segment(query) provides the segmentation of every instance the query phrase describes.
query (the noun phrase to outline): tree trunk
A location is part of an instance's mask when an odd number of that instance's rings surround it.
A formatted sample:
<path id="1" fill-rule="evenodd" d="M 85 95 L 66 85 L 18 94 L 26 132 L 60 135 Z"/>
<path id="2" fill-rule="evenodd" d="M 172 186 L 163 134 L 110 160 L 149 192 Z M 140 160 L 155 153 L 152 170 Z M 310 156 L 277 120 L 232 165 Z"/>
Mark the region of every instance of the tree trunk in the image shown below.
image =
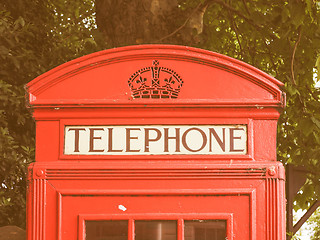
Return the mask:
<path id="1" fill-rule="evenodd" d="M 182 10 L 177 1 L 178 0 L 96 0 L 96 20 L 98 28 L 103 34 L 108 47 L 117 47 L 127 45 L 150 43 L 164 43 L 190 45 L 198 41 L 197 35 L 201 33 L 203 24 L 202 18 L 205 10 L 205 6 L 199 4 L 196 9 L 192 9 L 188 11 Z"/>

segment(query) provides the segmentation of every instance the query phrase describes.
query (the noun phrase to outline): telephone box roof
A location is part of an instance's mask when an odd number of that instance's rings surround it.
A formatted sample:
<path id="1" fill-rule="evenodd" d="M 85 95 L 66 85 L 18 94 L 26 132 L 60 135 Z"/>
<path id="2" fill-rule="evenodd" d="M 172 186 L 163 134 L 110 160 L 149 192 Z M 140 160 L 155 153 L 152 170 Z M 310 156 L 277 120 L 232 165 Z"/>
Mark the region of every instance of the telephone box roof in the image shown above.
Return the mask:
<path id="1" fill-rule="evenodd" d="M 235 59 L 217 53 L 191 47 L 170 45 L 137 45 L 105 50 L 84 56 L 61 65 L 43 74 L 27 84 L 29 104 L 34 107 L 107 107 L 138 106 L 170 106 L 170 105 L 190 107 L 194 106 L 221 107 L 283 107 L 285 101 L 283 92 L 281 91 L 282 83 L 269 75 L 250 65 Z"/>

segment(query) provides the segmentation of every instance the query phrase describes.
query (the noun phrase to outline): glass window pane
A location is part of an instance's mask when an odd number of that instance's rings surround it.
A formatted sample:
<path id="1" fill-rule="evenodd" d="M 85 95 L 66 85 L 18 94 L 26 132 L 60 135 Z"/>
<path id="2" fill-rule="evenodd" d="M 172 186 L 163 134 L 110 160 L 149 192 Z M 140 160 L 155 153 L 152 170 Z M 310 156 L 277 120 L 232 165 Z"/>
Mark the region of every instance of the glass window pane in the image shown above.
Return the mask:
<path id="1" fill-rule="evenodd" d="M 225 240 L 227 235 L 226 234 L 226 221 L 222 220 L 191 220 L 189 221 L 184 221 L 184 230 L 185 240 Z"/>
<path id="2" fill-rule="evenodd" d="M 138 220 L 140 221 L 135 221 L 135 240 L 177 240 L 177 223 L 176 221 L 156 220 L 145 221 L 145 220 L 142 221 Z"/>
<path id="3" fill-rule="evenodd" d="M 86 221 L 86 240 L 127 240 L 128 238 L 128 221 L 122 220 L 117 221 L 113 221 L 109 220 L 111 221 Z"/>

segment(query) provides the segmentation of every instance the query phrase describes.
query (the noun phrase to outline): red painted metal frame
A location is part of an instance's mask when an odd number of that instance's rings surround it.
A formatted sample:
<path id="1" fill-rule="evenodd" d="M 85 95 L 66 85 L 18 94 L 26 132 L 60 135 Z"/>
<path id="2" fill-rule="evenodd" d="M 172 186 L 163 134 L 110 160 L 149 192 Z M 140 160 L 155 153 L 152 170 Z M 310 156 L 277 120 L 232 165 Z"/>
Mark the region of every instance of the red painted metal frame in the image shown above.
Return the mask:
<path id="1" fill-rule="evenodd" d="M 234 240 L 241 239 L 284 239 L 285 233 L 282 228 L 284 224 L 283 220 L 285 206 L 281 200 L 284 196 L 284 171 L 282 165 L 277 162 L 263 163 L 229 163 L 228 169 L 224 163 L 217 164 L 213 163 L 207 165 L 184 163 L 186 164 L 171 163 L 146 166 L 142 169 L 137 169 L 134 165 L 128 166 L 121 165 L 110 167 L 106 164 L 102 164 L 98 162 L 91 163 L 73 164 L 68 161 L 63 164 L 47 163 L 37 163 L 31 166 L 32 172 L 31 180 L 32 190 L 30 202 L 33 206 L 33 212 L 29 212 L 34 228 L 29 234 L 29 239 L 57 239 L 61 240 L 70 239 L 70 232 L 78 233 L 83 231 L 82 227 L 78 224 L 80 216 L 88 216 L 101 219 L 109 219 L 111 214 L 115 220 L 121 212 L 123 218 L 129 219 L 136 218 L 153 219 L 166 214 L 168 219 L 180 219 L 190 213 L 198 219 L 206 218 L 211 214 L 217 214 L 217 219 L 225 218 L 229 214 L 233 215 L 232 225 L 228 230 Z M 131 204 L 127 213 L 120 211 L 106 209 L 99 207 L 101 201 L 110 205 L 121 203 L 129 201 L 134 197 L 153 197 L 151 209 L 157 209 L 157 212 L 142 212 L 147 204 Z M 204 205 L 193 208 L 196 212 L 183 213 L 186 203 L 189 207 L 197 204 L 197 199 L 202 196 L 211 197 L 212 206 L 217 205 L 215 198 L 232 197 L 234 202 L 230 202 L 226 205 L 218 205 L 219 213 L 204 212 L 213 209 Z M 156 199 L 166 197 L 171 198 L 178 197 L 185 200 L 179 204 L 183 207 L 172 212 L 160 210 L 171 202 Z M 231 230 L 235 227 L 246 221 L 240 217 L 239 213 L 246 214 L 249 221 L 248 230 L 248 238 L 236 229 Z M 248 206 L 240 204 L 237 200 L 241 196 L 249 198 Z M 99 199 L 99 204 L 94 203 L 95 199 Z M 248 207 L 248 213 L 242 211 Z M 107 200 L 111 197 L 113 201 Z M 150 217 L 152 213 L 155 217 Z M 63 220 L 66 216 L 68 220 Z M 133 208 L 133 212 L 129 210 Z"/>
<path id="2" fill-rule="evenodd" d="M 99 52 L 66 63 L 42 75 L 27 85 L 29 100 L 36 123 L 36 162 L 30 165 L 29 172 L 27 224 L 28 240 L 56 240 L 83 239 L 83 222 L 87 219 L 128 219 L 131 227 L 134 219 L 177 219 L 179 227 L 178 240 L 183 240 L 182 219 L 214 217 L 218 219 L 228 219 L 228 239 L 239 240 L 285 240 L 285 217 L 284 170 L 281 164 L 276 161 L 276 133 L 277 121 L 286 98 L 281 89 L 283 84 L 265 73 L 243 62 L 212 52 L 188 47 L 164 45 L 146 45 L 119 48 Z M 200 155 L 122 156 L 70 156 L 64 154 L 64 127 L 70 125 L 220 125 L 223 124 L 246 124 L 248 131 L 248 155 L 218 156 Z M 152 60 L 158 60 L 163 66 L 172 68 L 180 74 L 185 84 L 177 99 L 132 99 L 128 85 L 128 77 L 136 71 L 150 64 Z M 112 203 L 131 200 L 133 204 L 128 212 L 120 213 L 113 209 L 97 209 L 103 203 Z M 204 196 L 211 199 L 209 210 L 196 202 Z M 134 196 L 148 203 L 147 197 L 153 198 L 149 208 L 133 199 Z M 181 209 L 175 208 L 170 209 L 178 200 L 182 204 Z M 133 228 L 129 227 L 129 240 L 134 239 Z M 161 199 L 165 197 L 171 201 L 166 205 Z M 219 203 L 219 210 L 215 203 Z"/>
<path id="3" fill-rule="evenodd" d="M 45 118 L 35 114 L 41 122 L 37 125 L 44 124 L 43 128 L 39 126 L 37 140 L 39 143 L 36 154 L 37 161 L 73 160 L 85 159 L 89 160 L 96 159 L 120 159 L 125 160 L 129 158 L 122 156 L 68 156 L 63 154 L 64 132 L 64 126 L 69 125 L 127 125 L 125 124 L 139 125 L 143 124 L 148 125 L 166 125 L 179 124 L 183 125 L 230 124 L 246 124 L 248 127 L 248 153 L 246 156 L 240 155 L 230 156 L 211 156 L 205 155 L 193 156 L 181 155 L 175 157 L 178 159 L 206 159 L 229 160 L 231 158 L 235 160 L 248 160 L 257 161 L 266 159 L 276 161 L 276 156 L 275 151 L 266 150 L 263 143 L 260 147 L 260 142 L 265 142 L 269 145 L 275 147 L 276 141 L 276 117 L 280 115 L 278 112 L 265 109 L 249 110 L 243 108 L 241 112 L 237 109 L 231 109 L 228 111 L 222 109 L 196 110 L 184 109 L 180 110 L 176 108 L 174 113 L 169 109 L 165 108 L 160 112 L 151 114 L 147 111 L 136 109 L 135 116 L 130 116 L 131 109 L 120 109 L 112 111 L 104 109 L 98 109 L 94 112 L 87 110 L 79 112 L 71 112 L 69 116 L 61 116 L 58 110 L 55 116 L 48 109 L 48 116 Z M 166 156 L 144 156 L 143 159 L 171 159 L 170 155 Z M 133 156 L 129 159 L 141 159 L 141 156 Z M 48 152 L 50 152 L 50 156 L 46 156 Z M 250 115 L 246 116 L 247 111 Z M 40 114 L 45 114 L 45 111 Z M 55 127 L 51 126 L 53 123 Z"/>

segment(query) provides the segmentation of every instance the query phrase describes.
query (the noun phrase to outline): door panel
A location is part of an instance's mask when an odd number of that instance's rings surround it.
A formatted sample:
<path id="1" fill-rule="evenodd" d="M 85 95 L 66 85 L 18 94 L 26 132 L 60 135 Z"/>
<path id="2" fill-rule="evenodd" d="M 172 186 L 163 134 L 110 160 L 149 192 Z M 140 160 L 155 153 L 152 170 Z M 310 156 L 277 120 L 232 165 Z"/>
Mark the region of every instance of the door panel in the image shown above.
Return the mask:
<path id="1" fill-rule="evenodd" d="M 86 236 L 86 223 L 93 224 L 89 221 L 114 221 L 125 220 L 129 221 L 128 232 L 128 239 L 133 240 L 134 236 L 139 240 L 145 240 L 144 235 L 154 235 L 160 231 L 160 222 L 167 231 L 167 237 L 171 235 L 169 238 L 152 238 L 155 240 L 172 240 L 176 239 L 197 240 L 207 239 L 206 236 L 219 235 L 219 228 L 221 233 L 225 225 L 228 239 L 250 240 L 249 231 L 251 223 L 249 215 L 251 201 L 249 194 L 238 194 L 236 195 L 193 195 L 171 196 L 68 196 L 64 196 L 61 201 L 61 209 L 63 213 L 60 226 L 62 226 L 62 240 L 77 239 L 73 237 L 78 235 L 78 239 L 83 240 L 92 240 L 84 237 Z M 171 236 L 175 234 L 172 225 L 163 223 L 169 220 L 176 222 L 183 222 L 177 228 L 177 239 Z M 130 234 L 130 229 L 134 229 L 130 224 L 135 226 L 135 234 Z M 181 234 L 183 227 L 184 226 L 185 231 Z M 158 230 L 152 229 L 158 226 Z"/>

